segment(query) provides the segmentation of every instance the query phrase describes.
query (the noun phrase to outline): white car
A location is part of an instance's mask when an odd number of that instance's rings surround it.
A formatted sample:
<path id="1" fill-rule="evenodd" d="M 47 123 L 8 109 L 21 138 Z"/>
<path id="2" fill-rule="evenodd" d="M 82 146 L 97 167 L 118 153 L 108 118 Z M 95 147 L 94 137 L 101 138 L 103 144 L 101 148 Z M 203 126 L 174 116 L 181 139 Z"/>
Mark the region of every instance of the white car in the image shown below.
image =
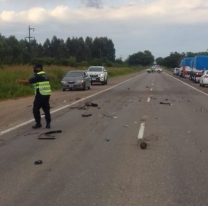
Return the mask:
<path id="1" fill-rule="evenodd" d="M 108 80 L 108 73 L 106 69 L 104 68 L 106 67 L 100 66 L 90 66 L 87 71 L 87 73 L 91 78 L 91 84 L 95 82 L 99 82 L 104 85 L 105 84 L 107 84 Z"/>
<path id="2" fill-rule="evenodd" d="M 208 85 L 208 71 L 204 70 L 206 71 L 203 71 L 203 73 L 201 77 L 200 78 L 200 86 L 201 86 L 205 87 L 203 86 Z"/>
<path id="3" fill-rule="evenodd" d="M 163 72 L 163 69 L 160 67 L 156 67 L 155 71 L 159 73 Z"/>
<path id="4" fill-rule="evenodd" d="M 179 68 L 174 68 L 173 74 L 175 75 L 179 75 Z"/>

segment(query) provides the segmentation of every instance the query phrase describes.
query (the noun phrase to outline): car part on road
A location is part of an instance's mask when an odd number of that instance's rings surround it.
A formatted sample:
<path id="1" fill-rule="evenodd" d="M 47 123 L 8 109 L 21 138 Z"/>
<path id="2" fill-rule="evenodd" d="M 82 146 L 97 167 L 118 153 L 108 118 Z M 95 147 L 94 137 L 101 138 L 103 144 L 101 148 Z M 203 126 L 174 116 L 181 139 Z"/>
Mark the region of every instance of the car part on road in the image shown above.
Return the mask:
<path id="1" fill-rule="evenodd" d="M 43 133 L 40 134 L 38 138 L 38 139 L 45 140 L 52 140 L 57 139 L 53 136 L 49 136 L 52 134 L 58 133 L 62 133 L 62 130 L 54 130 L 56 131 L 51 131 Z M 46 136 L 43 136 L 44 135 Z"/>
<path id="2" fill-rule="evenodd" d="M 172 105 L 170 103 L 160 102 L 160 104 L 166 105 L 170 105 L 168 106 Z"/>
<path id="3" fill-rule="evenodd" d="M 34 162 L 35 165 L 39 165 L 43 163 L 42 160 L 38 160 Z"/>
<path id="4" fill-rule="evenodd" d="M 82 114 L 82 117 L 88 117 L 92 116 L 92 114 Z"/>
<path id="5" fill-rule="evenodd" d="M 147 143 L 143 141 L 139 143 L 141 144 L 140 145 L 141 149 L 146 149 L 147 147 Z"/>
<path id="6" fill-rule="evenodd" d="M 98 104 L 90 102 L 86 102 L 85 105 L 86 106 L 98 107 Z"/>

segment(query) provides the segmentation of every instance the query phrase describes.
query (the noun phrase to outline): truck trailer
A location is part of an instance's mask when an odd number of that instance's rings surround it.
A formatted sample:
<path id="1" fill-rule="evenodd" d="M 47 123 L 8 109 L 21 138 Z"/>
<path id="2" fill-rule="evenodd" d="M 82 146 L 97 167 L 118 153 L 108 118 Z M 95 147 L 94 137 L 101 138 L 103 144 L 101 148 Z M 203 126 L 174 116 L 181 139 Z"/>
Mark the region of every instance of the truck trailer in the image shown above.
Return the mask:
<path id="1" fill-rule="evenodd" d="M 202 77 L 202 73 L 204 70 L 208 70 L 208 56 L 202 55 L 198 55 L 193 58 L 193 59 L 190 63 L 191 70 L 190 73 L 190 79 L 195 82 L 199 82 L 200 80 L 201 75 Z"/>

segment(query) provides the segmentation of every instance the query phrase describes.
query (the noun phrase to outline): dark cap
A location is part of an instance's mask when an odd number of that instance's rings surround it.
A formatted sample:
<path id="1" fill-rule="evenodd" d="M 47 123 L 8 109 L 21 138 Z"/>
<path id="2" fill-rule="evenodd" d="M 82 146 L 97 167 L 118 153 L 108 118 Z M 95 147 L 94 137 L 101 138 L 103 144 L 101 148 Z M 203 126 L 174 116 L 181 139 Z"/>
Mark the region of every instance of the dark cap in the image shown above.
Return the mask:
<path id="1" fill-rule="evenodd" d="M 41 64 L 35 64 L 33 68 L 33 69 L 37 69 L 38 68 L 43 69 L 43 65 Z"/>

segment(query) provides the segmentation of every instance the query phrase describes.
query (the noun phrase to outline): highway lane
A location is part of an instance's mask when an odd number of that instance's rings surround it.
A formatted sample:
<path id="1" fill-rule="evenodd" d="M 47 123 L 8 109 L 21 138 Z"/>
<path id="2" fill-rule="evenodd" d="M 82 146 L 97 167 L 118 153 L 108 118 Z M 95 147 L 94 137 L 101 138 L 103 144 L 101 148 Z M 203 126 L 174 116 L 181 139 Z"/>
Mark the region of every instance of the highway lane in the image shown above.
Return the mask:
<path id="1" fill-rule="evenodd" d="M 0 151 L 0 195 L 0 205 L 5 206 L 10 205 L 31 206 L 54 205 L 87 206 L 95 205 L 111 206 L 142 205 L 146 206 L 181 205 L 207 205 L 208 181 L 207 175 L 208 165 L 207 149 L 208 145 L 206 123 L 208 119 L 207 113 L 208 109 L 208 97 L 190 88 L 164 73 L 160 74 L 149 74 L 143 73 L 134 79 L 90 99 L 90 101 L 98 103 L 99 108 L 91 107 L 86 110 L 81 110 L 68 108 L 53 114 L 54 130 L 62 129 L 63 133 L 55 134 L 56 140 L 37 140 L 38 134 L 47 131 L 46 129 L 36 130 L 29 129 L 31 125 L 22 127 L 16 130 L 1 136 Z M 141 123 L 145 123 L 144 138 L 148 145 L 146 150 L 141 150 L 137 140 Z M 43 165 L 34 165 L 34 161 L 42 159 Z M 91 113 L 92 117 L 81 117 L 85 113 Z M 84 106 L 85 102 L 79 102 L 78 106 Z M 160 102 L 170 103 L 171 105 L 160 104 Z"/>

